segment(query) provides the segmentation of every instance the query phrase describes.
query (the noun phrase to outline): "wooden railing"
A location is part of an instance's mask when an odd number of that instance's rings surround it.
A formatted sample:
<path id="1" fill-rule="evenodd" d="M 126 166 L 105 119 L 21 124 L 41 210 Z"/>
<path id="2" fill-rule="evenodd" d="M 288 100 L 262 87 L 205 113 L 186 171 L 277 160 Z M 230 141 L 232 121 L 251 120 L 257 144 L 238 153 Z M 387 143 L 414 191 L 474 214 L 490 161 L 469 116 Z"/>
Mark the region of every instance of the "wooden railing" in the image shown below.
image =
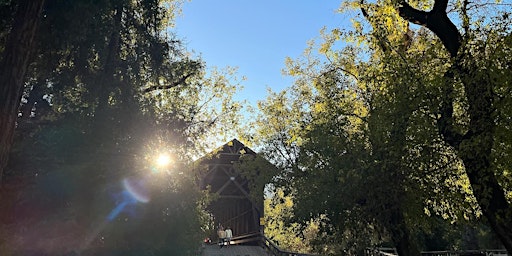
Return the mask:
<path id="1" fill-rule="evenodd" d="M 231 239 L 231 243 L 229 244 L 240 244 L 244 243 L 255 242 L 259 243 L 262 239 L 261 238 L 261 234 L 258 232 L 254 233 L 252 233 L 234 237 Z"/>

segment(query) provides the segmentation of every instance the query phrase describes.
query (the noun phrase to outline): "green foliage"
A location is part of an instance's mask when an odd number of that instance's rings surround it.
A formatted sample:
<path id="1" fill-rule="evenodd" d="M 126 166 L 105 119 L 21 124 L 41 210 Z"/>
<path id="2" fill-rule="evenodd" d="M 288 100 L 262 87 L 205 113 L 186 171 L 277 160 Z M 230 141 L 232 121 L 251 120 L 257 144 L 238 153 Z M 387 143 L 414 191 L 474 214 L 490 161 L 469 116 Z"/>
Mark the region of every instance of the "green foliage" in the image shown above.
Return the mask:
<path id="1" fill-rule="evenodd" d="M 259 205 L 263 204 L 264 193 L 266 185 L 272 180 L 272 177 L 278 174 L 278 171 L 274 165 L 273 165 L 264 158 L 258 155 L 253 155 L 245 154 L 240 157 L 239 162 L 234 163 L 234 168 L 238 170 L 243 178 L 248 181 L 248 187 L 250 192 L 250 196 L 252 201 L 255 205 Z"/>
<path id="2" fill-rule="evenodd" d="M 265 236 L 275 242 L 281 249 L 289 251 L 306 253 L 311 252 L 311 249 L 308 241 L 310 241 L 318 235 L 317 231 L 313 225 L 310 225 L 309 229 L 303 228 L 297 223 L 289 223 L 289 219 L 293 218 L 293 198 L 290 196 L 285 196 L 284 190 L 276 189 L 269 198 L 265 199 L 264 205 L 265 211 Z"/>
<path id="3" fill-rule="evenodd" d="M 10 222 L 1 224 L 1 232 L 12 232 L 13 237 L 1 241 L 1 250 L 26 253 L 32 250 L 53 255 L 64 255 L 75 251 L 87 255 L 195 255 L 206 224 L 204 197 L 197 189 L 192 171 L 187 165 L 209 145 L 206 139 L 228 125 L 236 127 L 241 104 L 231 98 L 239 87 L 235 69 L 207 70 L 202 60 L 189 57 L 178 40 L 166 31 L 182 1 L 68 1 L 47 0 L 41 25 L 37 36 L 38 48 L 28 76 L 19 117 L 16 137 L 6 181 L 8 187 L 20 179 L 23 183 L 11 191 L 17 202 L 1 201 Z M 127 178 L 147 181 L 151 196 L 149 203 L 132 205 L 110 222 L 105 221 L 106 216 L 121 202 L 122 181 Z M 157 170 L 153 161 L 157 153 L 173 154 L 174 162 L 167 170 Z M 31 225 L 32 235 L 17 230 L 24 230 Z M 1 3 L 0 8 L 7 8 L 7 3 Z"/>
<path id="4" fill-rule="evenodd" d="M 296 61 L 287 60 L 289 74 L 296 78 L 296 82 L 287 92 L 271 94 L 266 101 L 260 104 L 261 116 L 258 120 L 255 139 L 264 145 L 263 149 L 282 169 L 278 178 L 286 177 L 285 191 L 292 191 L 294 203 L 293 216 L 285 213 L 280 214 L 303 224 L 313 218 L 325 217 L 321 230 L 326 234 L 321 245 L 314 248 L 320 253 L 325 253 L 321 247 L 332 247 L 335 253 L 356 253 L 369 246 L 381 245 L 404 246 L 403 254 L 413 254 L 412 244 L 417 244 L 418 249 L 468 249 L 468 244 L 454 238 L 464 233 L 464 229 L 480 225 L 481 210 L 473 193 L 460 152 L 446 142 L 440 129 L 440 116 L 446 96 L 446 74 L 450 72 L 452 60 L 437 37 L 424 28 L 409 26 L 407 21 L 399 17 L 396 3 L 392 1 L 347 1 L 342 7 L 342 11 L 360 10 L 364 15 L 354 19 L 354 31 L 333 30 L 331 34 L 322 30 L 324 41 L 317 47 L 323 58 L 313 58 L 314 43 L 306 50 L 303 58 Z M 494 91 L 499 95 L 496 104 L 496 142 L 493 147 L 494 172 L 504 190 L 510 194 L 510 174 L 508 166 L 508 125 L 505 121 L 508 105 L 509 55 L 501 51 L 510 49 L 510 23 L 509 17 L 492 25 L 480 14 L 470 13 L 460 5 L 459 14 L 474 17 L 466 31 L 466 47 L 478 64 L 472 62 L 470 80 L 488 76 L 495 86 Z M 453 129 L 462 135 L 471 128 L 470 104 L 465 80 L 455 79 L 452 84 L 454 92 L 447 97 L 453 97 Z M 432 2 L 418 1 L 409 4 L 429 11 Z M 505 7 L 495 13 L 498 17 L 510 11 Z M 275 157 L 286 155 L 280 152 L 292 152 L 292 157 Z M 475 236 L 477 240 L 485 241 L 484 236 Z M 293 229 L 292 234 L 301 233 Z M 475 148 L 479 142 L 470 146 Z"/>

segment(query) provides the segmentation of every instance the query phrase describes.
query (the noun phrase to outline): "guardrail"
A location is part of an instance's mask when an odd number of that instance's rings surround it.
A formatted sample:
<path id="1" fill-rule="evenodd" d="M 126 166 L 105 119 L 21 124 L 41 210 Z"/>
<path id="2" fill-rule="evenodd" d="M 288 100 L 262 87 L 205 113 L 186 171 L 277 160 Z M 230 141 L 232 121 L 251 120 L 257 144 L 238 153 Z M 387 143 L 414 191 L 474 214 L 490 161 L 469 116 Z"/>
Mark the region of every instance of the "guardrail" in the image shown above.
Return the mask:
<path id="1" fill-rule="evenodd" d="M 508 255 L 506 250 L 494 249 L 492 250 L 476 250 L 454 251 L 435 251 L 421 252 L 421 256 L 506 256 Z"/>
<path id="2" fill-rule="evenodd" d="M 508 256 L 507 251 L 502 249 L 492 249 L 490 250 L 467 250 L 461 251 L 463 250 L 457 251 L 425 251 L 421 252 L 421 256 Z M 382 247 L 378 248 L 368 248 L 364 251 L 366 256 L 394 256 L 398 255 L 394 248 L 387 248 Z"/>
<path id="3" fill-rule="evenodd" d="M 317 256 L 319 255 L 293 252 L 282 250 L 271 240 L 258 232 L 232 237 L 231 244 L 244 244 L 254 242 L 265 248 L 272 256 Z M 454 251 L 425 251 L 421 252 L 421 256 L 508 256 L 507 251 L 503 249 L 491 249 L 489 250 L 476 250 Z M 378 247 L 376 248 L 368 248 L 364 251 L 366 256 L 397 256 L 396 248 Z"/>

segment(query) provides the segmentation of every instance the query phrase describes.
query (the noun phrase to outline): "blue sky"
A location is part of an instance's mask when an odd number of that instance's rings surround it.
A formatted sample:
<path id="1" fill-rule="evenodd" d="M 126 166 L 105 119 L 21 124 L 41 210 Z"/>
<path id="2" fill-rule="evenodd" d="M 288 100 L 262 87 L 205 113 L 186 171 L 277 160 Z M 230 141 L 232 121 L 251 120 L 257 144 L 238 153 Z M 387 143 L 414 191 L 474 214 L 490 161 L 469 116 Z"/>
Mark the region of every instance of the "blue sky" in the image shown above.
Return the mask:
<path id="1" fill-rule="evenodd" d="M 183 38 L 189 51 L 193 50 L 202 57 L 208 66 L 227 67 L 238 67 L 238 76 L 244 76 L 248 79 L 243 82 L 244 90 L 237 94 L 237 98 L 241 100 L 248 100 L 254 107 L 257 101 L 265 99 L 268 86 L 274 90 L 279 91 L 291 85 L 294 79 L 282 75 L 281 71 L 285 66 L 284 62 L 286 57 L 298 58 L 306 47 L 309 40 L 318 38 L 320 29 L 325 26 L 329 29 L 342 26 L 347 20 L 336 12 L 341 0 L 193 0 L 184 2 L 181 16 L 176 19 L 175 31 L 179 37 Z"/>

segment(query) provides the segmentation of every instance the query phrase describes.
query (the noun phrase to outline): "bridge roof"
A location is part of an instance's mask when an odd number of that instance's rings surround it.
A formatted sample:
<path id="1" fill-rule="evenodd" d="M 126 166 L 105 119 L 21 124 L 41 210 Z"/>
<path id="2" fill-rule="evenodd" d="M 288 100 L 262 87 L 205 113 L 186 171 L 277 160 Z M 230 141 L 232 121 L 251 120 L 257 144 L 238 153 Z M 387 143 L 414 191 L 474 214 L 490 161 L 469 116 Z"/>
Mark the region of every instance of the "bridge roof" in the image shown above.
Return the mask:
<path id="1" fill-rule="evenodd" d="M 247 154 L 252 155 L 258 155 L 253 150 L 246 146 L 237 139 L 232 139 L 232 140 L 223 145 L 202 157 L 195 162 L 205 164 L 233 164 L 234 161 L 238 161 L 241 155 Z"/>

